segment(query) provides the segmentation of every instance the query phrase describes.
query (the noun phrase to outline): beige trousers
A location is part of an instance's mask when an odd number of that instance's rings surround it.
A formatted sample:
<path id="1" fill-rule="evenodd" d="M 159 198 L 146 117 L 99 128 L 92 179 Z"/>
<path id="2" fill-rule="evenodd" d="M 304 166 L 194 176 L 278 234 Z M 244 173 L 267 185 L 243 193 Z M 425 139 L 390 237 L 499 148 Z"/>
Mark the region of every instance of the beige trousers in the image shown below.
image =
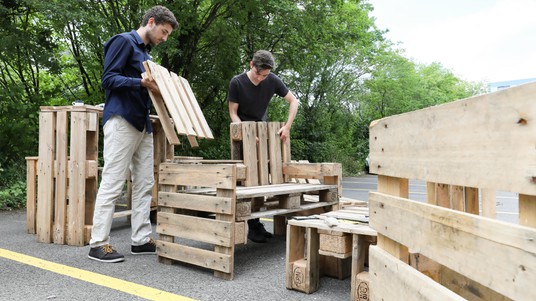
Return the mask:
<path id="1" fill-rule="evenodd" d="M 120 116 L 112 116 L 103 127 L 104 137 L 104 148 L 103 152 L 104 166 L 95 206 L 90 244 L 92 248 L 110 243 L 110 231 L 116 202 L 121 196 L 130 170 L 132 179 L 132 198 L 131 235 L 132 245 L 142 245 L 148 242 L 152 229 L 150 221 L 150 207 L 152 196 L 152 190 L 154 182 L 153 165 L 153 135 L 138 131 L 133 126 Z"/>

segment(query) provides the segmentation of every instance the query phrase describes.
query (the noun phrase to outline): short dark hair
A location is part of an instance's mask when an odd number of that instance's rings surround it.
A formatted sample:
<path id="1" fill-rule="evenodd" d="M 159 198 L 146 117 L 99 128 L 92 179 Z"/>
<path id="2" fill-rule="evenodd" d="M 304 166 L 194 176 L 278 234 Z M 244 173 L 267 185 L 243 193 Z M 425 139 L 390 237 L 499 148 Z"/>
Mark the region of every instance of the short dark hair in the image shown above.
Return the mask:
<path id="1" fill-rule="evenodd" d="M 170 24 L 175 30 L 179 25 L 174 15 L 170 10 L 163 6 L 154 6 L 147 11 L 143 17 L 142 21 L 141 26 L 146 26 L 150 18 L 154 18 L 156 25 L 165 24 Z"/>
<path id="2" fill-rule="evenodd" d="M 259 70 L 271 69 L 275 68 L 275 61 L 273 56 L 271 52 L 264 50 L 258 50 L 254 55 L 252 60 L 253 64 L 254 67 Z"/>

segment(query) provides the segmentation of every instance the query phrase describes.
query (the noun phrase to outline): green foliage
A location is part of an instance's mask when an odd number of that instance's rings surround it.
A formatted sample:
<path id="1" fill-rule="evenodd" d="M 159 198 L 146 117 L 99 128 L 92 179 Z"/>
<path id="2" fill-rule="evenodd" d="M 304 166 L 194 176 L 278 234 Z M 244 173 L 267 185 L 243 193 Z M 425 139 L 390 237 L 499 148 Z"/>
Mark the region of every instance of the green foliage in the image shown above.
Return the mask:
<path id="1" fill-rule="evenodd" d="M 22 164 L 15 164 L 3 169 L 0 163 L 0 210 L 10 210 L 24 207 L 26 203 L 26 185 L 24 172 L 27 171 Z"/>
<path id="2" fill-rule="evenodd" d="M 368 126 L 372 120 L 466 97 L 483 92 L 483 84 L 463 82 L 439 64 L 419 65 L 404 57 L 404 52 L 392 50 L 392 45 L 376 27 L 370 13 L 373 8 L 367 1 L 313 0 L 300 1 L 286 0 L 246 0 L 240 1 L 187 0 L 166 2 L 166 6 L 173 11 L 180 24 L 166 42 L 151 51 L 155 61 L 188 80 L 214 135 L 215 140 L 200 140 L 200 148 L 192 149 L 186 139 L 176 150 L 176 155 L 197 156 L 212 159 L 229 159 L 229 118 L 226 92 L 231 77 L 249 69 L 249 62 L 255 50 L 264 49 L 273 51 L 278 67 L 272 71 L 281 77 L 301 102 L 292 131 L 292 158 L 314 162 L 329 161 L 342 162 L 345 175 L 355 175 L 360 171 L 368 151 Z M 79 98 L 88 104 L 104 103 L 104 92 L 100 85 L 103 61 L 103 44 L 112 35 L 137 28 L 146 9 L 161 2 L 156 1 L 126 0 L 94 1 L 63 0 L 41 1 L 2 1 L 0 8 L 0 163 L 4 170 L 0 174 L 0 190 L 14 192 L 24 180 L 24 157 L 37 154 L 38 119 L 39 107 L 45 105 L 67 105 Z M 288 104 L 276 96 L 269 109 L 269 120 L 286 121 L 288 112 Z"/>

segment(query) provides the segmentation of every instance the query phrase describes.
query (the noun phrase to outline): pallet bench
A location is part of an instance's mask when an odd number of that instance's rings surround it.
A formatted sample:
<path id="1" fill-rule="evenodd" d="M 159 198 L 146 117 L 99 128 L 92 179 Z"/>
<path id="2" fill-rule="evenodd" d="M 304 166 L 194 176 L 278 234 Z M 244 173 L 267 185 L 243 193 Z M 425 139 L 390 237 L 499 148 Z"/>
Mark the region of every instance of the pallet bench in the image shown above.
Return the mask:
<path id="1" fill-rule="evenodd" d="M 322 218 L 304 219 L 292 219 L 288 221 L 287 230 L 286 273 L 286 288 L 299 291 L 309 294 L 318 290 L 320 286 L 320 276 L 325 275 L 343 279 L 351 274 L 351 300 L 368 300 L 369 289 L 366 277 L 365 264 L 368 260 L 368 246 L 376 243 L 377 233 L 365 222 L 360 222 L 365 213 L 368 217 L 368 207 L 349 207 L 319 215 L 321 216 L 334 218 L 341 222 L 331 228 Z"/>
<path id="2" fill-rule="evenodd" d="M 157 253 L 159 261 L 170 264 L 177 261 L 212 269 L 217 277 L 230 280 L 234 278 L 234 251 L 235 245 L 247 243 L 247 220 L 268 216 L 274 216 L 274 234 L 285 234 L 287 215 L 323 213 L 337 208 L 340 193 L 341 167 L 339 163 L 290 163 L 290 153 L 283 155 L 290 145 L 282 146 L 277 132 L 282 123 L 243 122 L 231 125 L 232 140 L 236 142 L 232 148 L 233 154 L 231 161 L 219 160 L 180 160 L 176 163 L 164 163 L 160 165 L 159 176 L 160 186 L 156 232 L 160 234 L 157 244 Z M 293 178 L 316 178 L 322 182 L 317 184 L 288 182 Z M 318 193 L 318 201 L 306 201 L 302 195 L 312 192 Z M 206 244 L 210 245 L 208 250 Z"/>
<path id="3" fill-rule="evenodd" d="M 536 155 L 534 137 L 536 130 L 536 107 L 533 102 L 536 95 L 536 82 L 491 93 L 385 118 L 370 123 L 370 172 L 378 175 L 378 192 L 369 193 L 370 225 L 378 231 L 378 245 L 370 248 L 371 293 L 374 300 L 536 300 L 536 239 Z M 519 224 L 507 223 L 495 219 L 497 190 L 518 193 Z M 411 178 L 427 182 L 426 204 L 409 199 L 408 182 Z"/>

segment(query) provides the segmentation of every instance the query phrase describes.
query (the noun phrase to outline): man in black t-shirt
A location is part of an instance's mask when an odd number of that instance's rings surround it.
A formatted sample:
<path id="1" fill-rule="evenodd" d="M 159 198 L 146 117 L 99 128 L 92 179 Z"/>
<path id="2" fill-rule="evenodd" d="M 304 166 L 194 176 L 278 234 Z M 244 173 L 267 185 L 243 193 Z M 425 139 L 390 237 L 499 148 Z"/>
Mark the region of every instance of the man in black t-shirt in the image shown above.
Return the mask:
<path id="1" fill-rule="evenodd" d="M 268 121 L 267 114 L 267 109 L 272 97 L 276 94 L 285 99 L 290 104 L 288 118 L 284 126 L 278 132 L 282 141 L 284 141 L 289 137 L 292 124 L 298 109 L 298 100 L 278 76 L 270 72 L 275 66 L 275 61 L 270 51 L 260 50 L 254 54 L 252 61 L 250 61 L 250 70 L 234 77 L 230 82 L 228 92 L 228 97 L 229 112 L 232 122 L 251 121 Z M 252 219 L 247 221 L 249 229 L 248 238 L 254 242 L 263 243 L 267 241 L 267 238 L 271 238 L 272 234 L 266 231 L 262 223 L 257 219 Z"/>

